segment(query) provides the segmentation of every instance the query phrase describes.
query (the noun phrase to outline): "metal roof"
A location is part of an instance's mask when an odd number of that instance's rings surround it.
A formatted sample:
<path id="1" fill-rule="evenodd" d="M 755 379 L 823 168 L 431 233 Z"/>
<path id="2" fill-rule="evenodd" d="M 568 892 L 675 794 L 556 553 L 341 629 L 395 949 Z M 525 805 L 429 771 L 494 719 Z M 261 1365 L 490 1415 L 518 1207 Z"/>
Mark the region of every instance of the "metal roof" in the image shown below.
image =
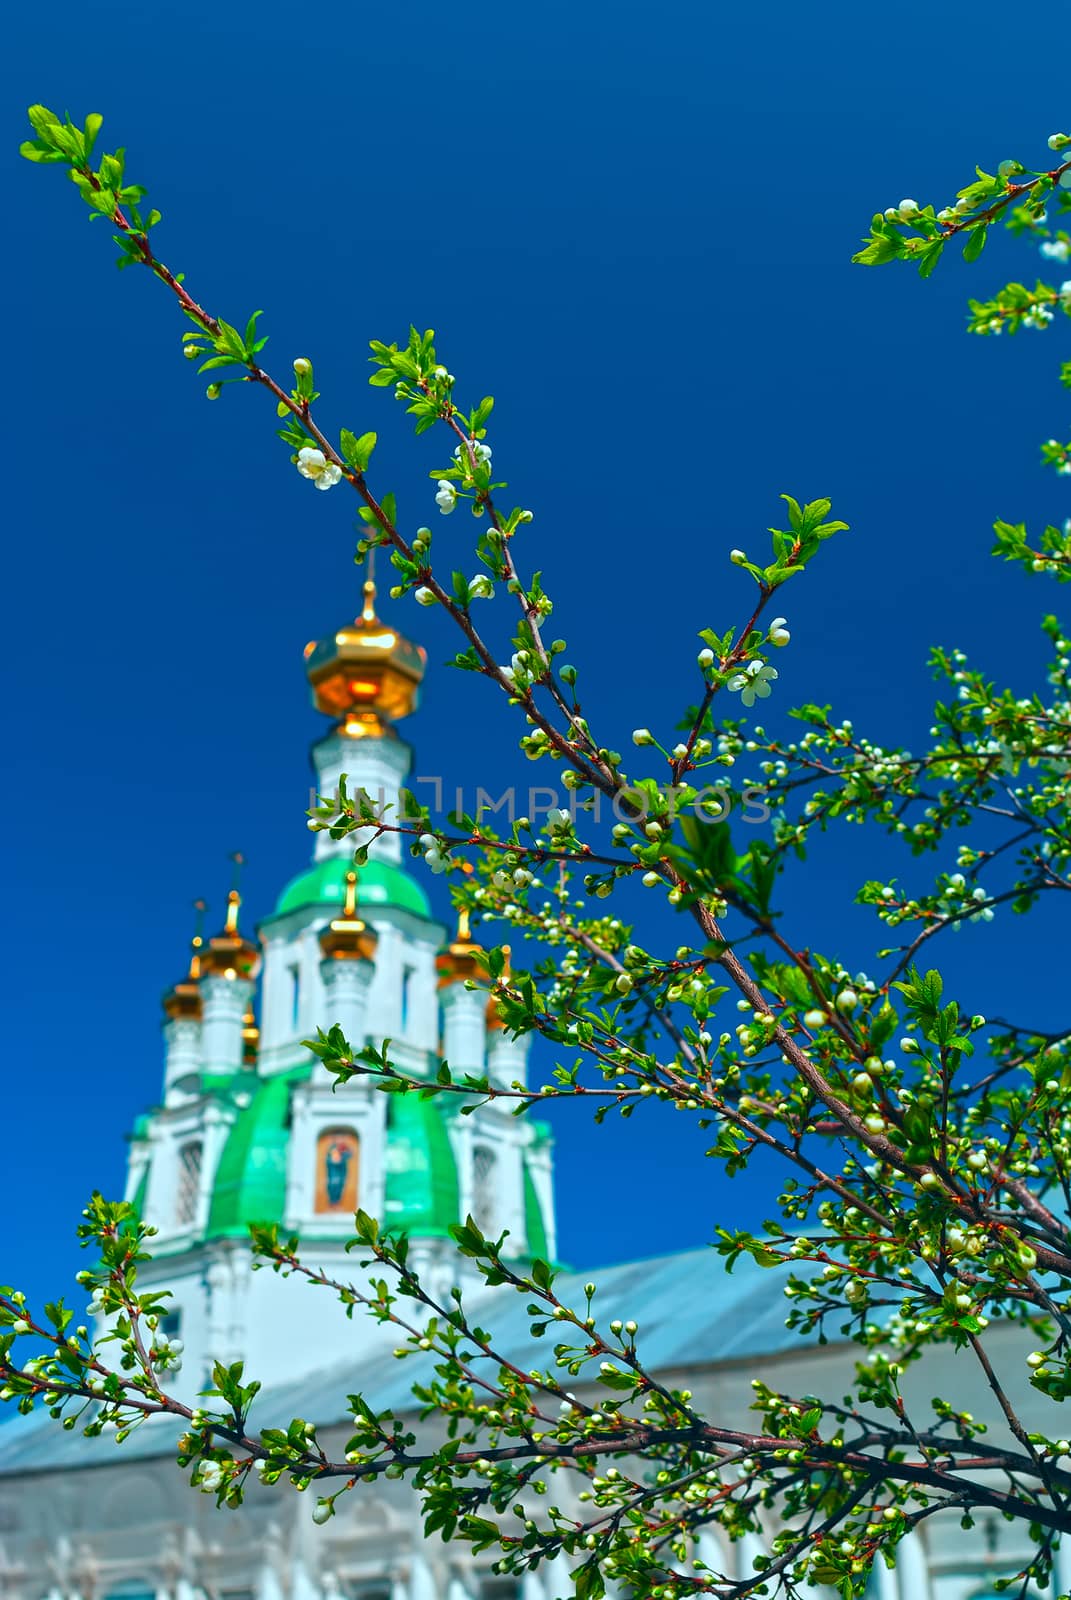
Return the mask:
<path id="1" fill-rule="evenodd" d="M 815 1345 L 818 1338 L 785 1329 L 787 1268 L 764 1269 L 743 1256 L 729 1275 L 721 1258 L 708 1248 L 559 1276 L 555 1288 L 565 1304 L 583 1304 L 583 1284 L 593 1282 L 598 1286 L 593 1311 L 603 1327 L 616 1318 L 638 1322 L 637 1350 L 645 1365 L 655 1370 L 708 1366 Z M 284 1425 L 296 1415 L 325 1426 L 346 1420 L 346 1395 L 359 1391 L 376 1409 L 413 1410 L 412 1386 L 428 1376 L 436 1358 L 424 1355 L 398 1362 L 389 1351 L 380 1351 L 360 1361 L 337 1364 L 263 1391 L 254 1404 L 250 1426 Z M 0 1427 L 0 1476 L 62 1468 L 78 1468 L 171 1454 L 183 1427 L 171 1418 L 155 1419 L 135 1430 L 118 1451 L 109 1436 L 89 1440 L 76 1430 L 66 1432 L 43 1413 L 16 1418 Z M 524 1367 L 552 1360 L 553 1331 L 543 1340 L 532 1340 L 525 1306 L 531 1298 L 502 1289 L 482 1300 L 480 1322 L 490 1330 L 498 1353 Z"/>

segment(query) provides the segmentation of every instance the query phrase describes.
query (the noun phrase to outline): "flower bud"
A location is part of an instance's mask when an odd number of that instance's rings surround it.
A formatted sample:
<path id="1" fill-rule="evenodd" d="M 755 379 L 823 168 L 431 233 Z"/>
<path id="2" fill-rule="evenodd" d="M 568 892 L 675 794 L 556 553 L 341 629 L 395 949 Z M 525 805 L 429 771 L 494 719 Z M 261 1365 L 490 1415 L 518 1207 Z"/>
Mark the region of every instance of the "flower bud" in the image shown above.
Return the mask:
<path id="1" fill-rule="evenodd" d="M 206 390 L 206 397 L 210 400 L 215 400 L 219 398 L 222 392 L 222 383 L 218 381 L 209 384 Z"/>
<path id="2" fill-rule="evenodd" d="M 737 548 L 730 550 L 730 560 L 733 564 L 740 565 L 745 564 L 747 560 L 745 552 Z"/>
<path id="3" fill-rule="evenodd" d="M 639 728 L 633 731 L 632 736 L 633 743 L 638 746 L 644 746 L 654 744 L 654 739 L 653 735 L 648 728 Z"/>
<path id="4" fill-rule="evenodd" d="M 293 365 L 293 369 L 296 376 L 301 377 L 311 375 L 312 369 L 312 364 L 307 358 L 299 357 L 294 360 Z"/>

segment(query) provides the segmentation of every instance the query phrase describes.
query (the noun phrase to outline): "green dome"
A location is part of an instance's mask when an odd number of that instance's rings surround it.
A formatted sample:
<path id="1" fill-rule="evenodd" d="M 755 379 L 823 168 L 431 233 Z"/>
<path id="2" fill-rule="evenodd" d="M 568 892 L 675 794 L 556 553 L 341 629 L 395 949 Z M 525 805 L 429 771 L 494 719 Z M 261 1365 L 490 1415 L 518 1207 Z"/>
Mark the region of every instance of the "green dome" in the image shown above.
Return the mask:
<path id="1" fill-rule="evenodd" d="M 540 1204 L 534 1181 L 526 1161 L 523 1168 L 524 1186 L 524 1204 L 528 1256 L 549 1259 L 548 1241 Z"/>
<path id="2" fill-rule="evenodd" d="M 459 1187 L 456 1163 L 441 1112 L 431 1099 L 426 1100 L 417 1095 L 391 1095 L 389 1103 L 386 1155 L 385 1223 L 393 1230 L 422 1235 L 446 1236 L 450 1226 L 459 1222 Z"/>
<path id="3" fill-rule="evenodd" d="M 289 1101 L 292 1085 L 308 1076 L 311 1068 L 305 1067 L 259 1080 L 249 1104 L 240 1111 L 227 1136 L 215 1178 L 206 1233 L 206 1239 L 247 1235 L 249 1224 L 279 1222 L 285 1210 Z"/>
<path id="4" fill-rule="evenodd" d="M 358 869 L 358 908 L 392 907 L 408 911 L 424 919 L 431 919 L 430 906 L 424 891 L 401 867 L 389 862 L 374 859 Z M 344 903 L 346 874 L 353 868 L 347 856 L 337 856 L 317 863 L 290 881 L 279 896 L 274 914 L 283 915 L 310 906 L 335 906 Z"/>

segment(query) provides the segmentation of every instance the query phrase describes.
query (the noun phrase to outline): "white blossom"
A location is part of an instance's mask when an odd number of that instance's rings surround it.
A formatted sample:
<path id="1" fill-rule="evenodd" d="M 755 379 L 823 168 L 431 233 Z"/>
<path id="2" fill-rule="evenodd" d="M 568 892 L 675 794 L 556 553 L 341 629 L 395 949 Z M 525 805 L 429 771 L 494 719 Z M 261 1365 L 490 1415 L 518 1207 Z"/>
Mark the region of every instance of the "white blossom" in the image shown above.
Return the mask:
<path id="1" fill-rule="evenodd" d="M 474 460 L 477 467 L 483 465 L 489 465 L 492 457 L 492 448 L 483 441 L 466 441 L 466 443 L 457 445 L 454 450 L 454 455 L 463 469 L 468 470 Z"/>
<path id="2" fill-rule="evenodd" d="M 761 661 L 753 661 L 743 671 L 733 675 L 728 681 L 727 686 L 731 692 L 740 692 L 743 705 L 748 708 L 752 707 L 757 699 L 767 698 L 771 692 L 771 683 L 779 677 L 777 669 Z"/>
<path id="3" fill-rule="evenodd" d="M 786 619 L 782 617 L 777 617 L 772 620 L 769 629 L 769 637 L 770 643 L 778 647 L 784 647 L 789 643 L 791 635 L 786 625 Z"/>
<path id="4" fill-rule="evenodd" d="M 449 515 L 455 509 L 457 495 L 453 484 L 443 479 L 439 484 L 435 499 L 442 515 Z"/>
<path id="5" fill-rule="evenodd" d="M 318 490 L 326 490 L 337 484 L 343 476 L 340 467 L 334 463 L 328 462 L 324 454 L 320 449 L 312 447 L 303 447 L 297 454 L 296 463 L 299 473 L 304 477 L 314 482 Z"/>
<path id="6" fill-rule="evenodd" d="M 473 577 L 469 585 L 469 591 L 472 598 L 490 599 L 494 598 L 494 587 L 490 578 L 486 574 L 480 573 Z"/>
<path id="7" fill-rule="evenodd" d="M 431 589 L 424 586 L 420 586 L 414 591 L 414 596 L 418 604 L 425 606 L 430 606 L 437 603 L 437 598 Z"/>

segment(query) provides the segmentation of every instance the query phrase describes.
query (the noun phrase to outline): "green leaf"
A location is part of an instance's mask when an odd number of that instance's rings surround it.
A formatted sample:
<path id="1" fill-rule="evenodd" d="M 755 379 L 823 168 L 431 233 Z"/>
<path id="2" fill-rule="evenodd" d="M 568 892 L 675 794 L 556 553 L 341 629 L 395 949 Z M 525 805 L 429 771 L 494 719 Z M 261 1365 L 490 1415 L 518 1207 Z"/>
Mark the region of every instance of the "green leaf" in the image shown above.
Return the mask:
<path id="1" fill-rule="evenodd" d="M 349 430 L 344 428 L 340 432 L 340 446 L 347 463 L 362 473 L 366 470 L 377 441 L 377 434 L 373 432 L 366 432 L 358 438 Z"/>
<path id="2" fill-rule="evenodd" d="M 963 256 L 965 261 L 972 262 L 979 257 L 985 245 L 987 232 L 987 224 L 981 222 L 970 233 L 964 248 Z"/>
<path id="3" fill-rule="evenodd" d="M 924 279 L 929 277 L 934 271 L 944 249 L 944 240 L 942 239 L 929 246 L 918 258 L 918 266 L 920 277 Z"/>

